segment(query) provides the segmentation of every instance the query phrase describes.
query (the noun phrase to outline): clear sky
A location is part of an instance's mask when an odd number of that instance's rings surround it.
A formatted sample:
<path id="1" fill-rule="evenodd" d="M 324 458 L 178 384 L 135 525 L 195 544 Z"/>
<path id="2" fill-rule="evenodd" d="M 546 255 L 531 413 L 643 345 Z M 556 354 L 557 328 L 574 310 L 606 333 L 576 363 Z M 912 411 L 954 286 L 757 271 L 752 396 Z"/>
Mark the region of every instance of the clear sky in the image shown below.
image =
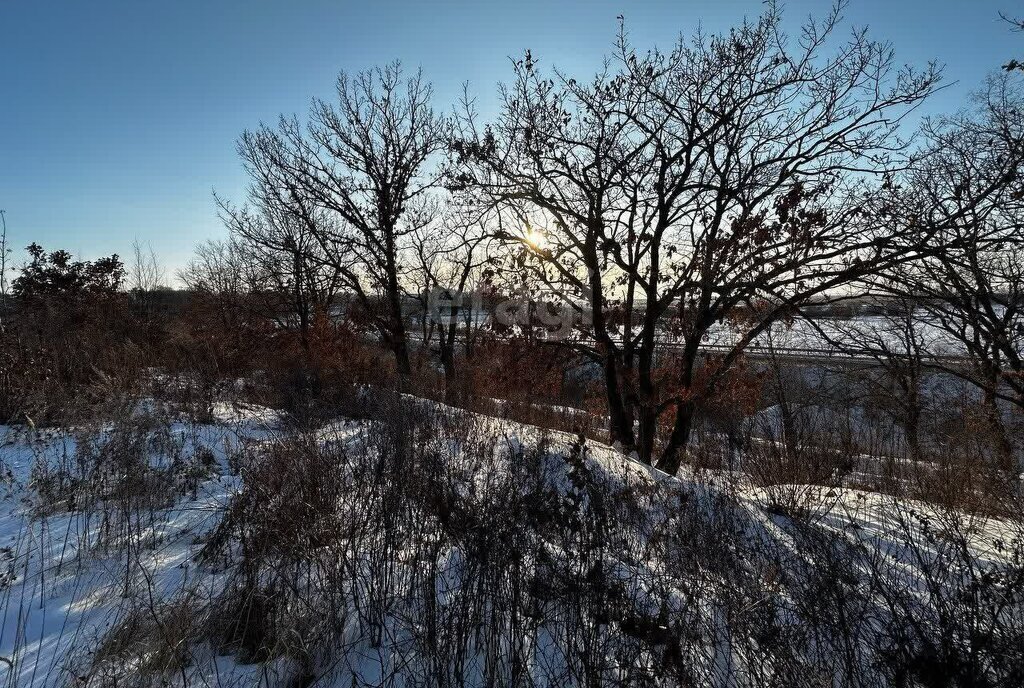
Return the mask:
<path id="1" fill-rule="evenodd" d="M 701 21 L 707 29 L 722 29 L 762 10 L 759 0 L 546 0 L 405 1 L 367 0 L 0 0 L 0 206 L 5 212 L 18 263 L 25 257 L 19 248 L 33 241 L 91 258 L 115 252 L 127 255 L 135 238 L 151 244 L 171 272 L 184 264 L 198 241 L 225 235 L 214 210 L 212 190 L 241 201 L 245 183 L 233 146 L 238 134 L 282 113 L 305 112 L 312 96 L 330 97 L 338 70 L 359 70 L 397 58 L 411 68 L 421 67 L 435 84 L 438 108 L 447 108 L 467 80 L 486 113 L 495 101 L 495 85 L 510 74 L 508 58 L 528 48 L 544 63 L 582 74 L 594 69 L 616 34 L 616 16 L 623 13 L 635 45 L 668 47 L 680 32 L 690 33 Z M 845 14 L 851 25 L 868 25 L 874 37 L 893 42 L 899 61 L 921 66 L 932 58 L 946 66 L 946 82 L 956 82 L 927 106 L 930 113 L 957 109 L 988 73 L 1014 56 L 1024 59 L 1024 34 L 1014 34 L 999 18 L 999 11 L 1024 13 L 1021 0 L 852 0 Z M 822 1 L 790 0 L 786 5 L 787 23 L 826 8 Z"/>

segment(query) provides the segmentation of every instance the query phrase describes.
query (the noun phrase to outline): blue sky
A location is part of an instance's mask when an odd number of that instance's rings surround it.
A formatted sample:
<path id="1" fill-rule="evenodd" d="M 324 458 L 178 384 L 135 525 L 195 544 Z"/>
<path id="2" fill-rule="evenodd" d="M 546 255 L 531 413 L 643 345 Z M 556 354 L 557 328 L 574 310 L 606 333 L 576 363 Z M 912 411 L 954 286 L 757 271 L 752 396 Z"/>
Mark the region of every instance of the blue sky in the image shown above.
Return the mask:
<path id="1" fill-rule="evenodd" d="M 667 45 L 702 22 L 707 29 L 719 30 L 761 12 L 758 0 L 583 0 L 427 1 L 145 0 L 0 0 L 0 207 L 6 210 L 11 244 L 18 250 L 32 241 L 90 258 L 115 252 L 127 255 L 134 239 L 150 243 L 171 271 L 184 265 L 197 242 L 224 235 L 213 206 L 212 189 L 240 201 L 246 185 L 233 146 L 239 133 L 281 113 L 304 112 L 312 96 L 330 97 L 338 70 L 358 70 L 398 58 L 411 68 L 422 67 L 436 89 L 438 107 L 445 109 L 468 80 L 484 112 L 494 103 L 495 85 L 510 74 L 508 58 L 528 48 L 543 61 L 580 74 L 594 69 L 615 35 L 617 15 L 623 14 L 636 46 Z M 927 112 L 956 110 L 988 73 L 1013 56 L 1024 58 L 1024 35 L 1012 33 L 998 18 L 999 10 L 1024 13 L 1010 1 L 852 0 L 845 14 L 850 25 L 868 25 L 874 38 L 892 41 L 900 61 L 921 66 L 932 58 L 946 66 L 946 82 L 957 82 L 933 100 Z M 785 4 L 788 23 L 826 7 L 821 1 L 791 0 Z"/>

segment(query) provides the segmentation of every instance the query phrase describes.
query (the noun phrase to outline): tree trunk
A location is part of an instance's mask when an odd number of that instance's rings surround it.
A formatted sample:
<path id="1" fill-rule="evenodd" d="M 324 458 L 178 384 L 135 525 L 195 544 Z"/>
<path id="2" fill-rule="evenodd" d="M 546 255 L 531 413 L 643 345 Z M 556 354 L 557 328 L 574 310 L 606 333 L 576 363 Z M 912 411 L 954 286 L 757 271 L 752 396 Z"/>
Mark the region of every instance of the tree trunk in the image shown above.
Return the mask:
<path id="1" fill-rule="evenodd" d="M 1001 470 L 1012 471 L 1016 468 L 1013 455 L 1013 448 L 1006 434 L 1006 430 L 999 410 L 996 395 L 986 390 L 984 397 L 984 402 L 986 417 L 992 433 L 994 449 L 998 466 Z"/>
<path id="2" fill-rule="evenodd" d="M 677 404 L 672 432 L 657 464 L 657 468 L 673 475 L 678 471 L 689 442 L 698 401 L 691 395 L 701 333 L 695 335 L 691 335 L 686 344 L 683 355 L 681 388 L 688 396 Z"/>
<path id="3" fill-rule="evenodd" d="M 411 366 L 404 324 L 400 319 L 393 319 L 391 344 L 391 348 L 395 357 L 397 371 L 401 379 L 400 383 L 403 389 L 407 388 L 411 377 Z"/>
<path id="4" fill-rule="evenodd" d="M 638 454 L 641 461 L 649 465 L 652 463 L 655 443 L 657 434 L 657 410 L 652 405 L 646 404 L 642 404 L 638 410 L 638 420 L 639 432 L 637 440 L 638 446 Z"/>
<path id="5" fill-rule="evenodd" d="M 652 377 L 654 343 L 652 335 L 649 342 L 645 334 L 645 339 L 641 346 L 638 357 L 638 367 L 637 374 L 639 393 L 639 402 L 638 406 L 639 424 L 638 449 L 639 458 L 646 464 L 652 464 L 657 431 L 658 412 Z"/>
<path id="6" fill-rule="evenodd" d="M 399 382 L 401 390 L 407 389 L 411 378 L 411 367 L 405 326 L 402 310 L 402 293 L 398 283 L 393 234 L 393 229 L 386 232 L 387 237 L 385 244 L 387 252 L 385 268 L 386 276 L 386 288 L 389 310 L 389 337 L 392 350 L 396 360 L 396 367 L 400 378 Z"/>
<path id="7" fill-rule="evenodd" d="M 603 360 L 604 378 L 608 403 L 610 442 L 620 444 L 623 450 L 629 452 L 636 448 L 635 434 L 633 428 L 633 418 L 627 410 L 625 401 L 621 386 L 621 377 L 618 370 L 614 352 L 609 351 L 605 355 Z"/>
<path id="8" fill-rule="evenodd" d="M 602 355 L 601 359 L 608 405 L 610 443 L 619 443 L 624 451 L 629 452 L 636 449 L 635 435 L 633 425 L 633 416 L 629 408 L 616 345 L 609 331 L 604 306 L 602 275 L 596 248 L 596 237 L 601 234 L 600 227 L 595 225 L 588 232 L 588 239 L 585 251 L 587 267 L 589 272 L 590 304 L 593 321 L 594 336 Z"/>
<path id="9" fill-rule="evenodd" d="M 907 387 L 907 405 L 904 428 L 909 454 L 912 461 L 919 462 L 922 458 L 920 434 L 920 427 L 921 409 L 919 387 L 919 383 L 916 375 L 910 375 Z"/>
<path id="10" fill-rule="evenodd" d="M 445 392 L 445 404 L 454 405 L 458 400 L 458 382 L 456 378 L 455 347 L 455 338 L 456 322 L 453 318 L 452 323 L 439 330 L 440 355 L 444 374 Z"/>
<path id="11" fill-rule="evenodd" d="M 292 253 L 293 263 L 293 271 L 295 306 L 299 318 L 300 344 L 307 362 L 311 360 L 311 347 L 309 334 L 310 326 L 310 310 L 302 287 L 303 273 L 302 256 L 301 252 L 296 251 Z"/>
<path id="12" fill-rule="evenodd" d="M 657 468 L 671 475 L 675 475 L 680 467 L 689 443 L 693 423 L 697 408 L 696 402 L 691 399 L 680 402 L 677 406 L 673 429 L 666 446 L 657 464 Z"/>

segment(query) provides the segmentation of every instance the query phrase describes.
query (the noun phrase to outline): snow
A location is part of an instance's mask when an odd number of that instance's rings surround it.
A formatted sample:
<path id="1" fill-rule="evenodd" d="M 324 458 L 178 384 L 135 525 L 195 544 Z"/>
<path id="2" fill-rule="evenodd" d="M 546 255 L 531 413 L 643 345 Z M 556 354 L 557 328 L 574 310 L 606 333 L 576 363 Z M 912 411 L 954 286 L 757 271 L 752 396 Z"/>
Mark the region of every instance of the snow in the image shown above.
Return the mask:
<path id="1" fill-rule="evenodd" d="M 0 542 L 4 580 L 1 593 L 4 614 L 0 634 L 0 670 L 8 685 L 29 686 L 69 685 L 77 667 L 108 631 L 116 626 L 139 599 L 157 604 L 187 592 L 216 585 L 216 577 L 198 572 L 194 562 L 199 537 L 217 523 L 230 496 L 237 488 L 237 479 L 226 475 L 227 458 L 244 441 L 266 436 L 265 421 L 274 415 L 249 408 L 247 413 L 221 413 L 224 423 L 209 426 L 178 422 L 167 428 L 180 455 L 196 455 L 201 449 L 210 452 L 216 464 L 215 474 L 202 481 L 192 494 L 185 495 L 167 508 L 134 521 L 134 542 L 115 537 L 108 541 L 100 535 L 104 525 L 94 513 L 60 508 L 40 513 L 38 504 L 28 497 L 34 475 L 38 475 L 40 464 L 51 466 L 75 456 L 82 430 L 33 430 L 0 426 L 0 456 L 6 477 L 4 497 L 0 502 Z M 158 451 L 149 460 L 155 465 L 169 457 Z M 138 557 L 129 568 L 127 550 L 131 548 Z M 95 434 L 102 435 L 110 430 L 104 427 Z"/>
<path id="2" fill-rule="evenodd" d="M 0 632 L 0 676 L 6 675 L 7 685 L 32 686 L 70 685 L 93 661 L 105 638 L 142 610 L 155 615 L 171 603 L 213 599 L 229 574 L 199 564 L 196 559 L 204 538 L 217 524 L 241 483 L 229 468 L 238 454 L 280 440 L 285 434 L 279 413 L 259 406 L 225 403 L 214 406 L 211 425 L 178 420 L 166 426 L 169 444 L 155 445 L 146 461 L 157 469 L 176 459 L 211 455 L 213 464 L 192 489 L 180 489 L 172 503 L 127 516 L 129 527 L 104 534 L 109 524 L 92 511 L 62 504 L 42 506 L 31 494 L 45 467 L 73 461 L 89 431 L 81 429 L 33 430 L 0 426 L 0 476 L 4 482 L 0 508 L 0 574 L 3 616 Z M 943 523 L 943 512 L 931 506 L 848 488 L 793 486 L 758 487 L 744 475 L 686 469 L 675 477 L 638 462 L 611 447 L 588 440 L 585 464 L 619 490 L 637 490 L 663 484 L 698 501 L 729 497 L 747 518 L 747 527 L 801 558 L 800 546 L 773 509 L 778 492 L 799 491 L 809 518 L 821 527 L 865 544 L 898 562 L 906 558 L 907 512 L 919 515 L 919 522 Z M 198 642 L 190 651 L 191 664 L 171 680 L 241 686 L 294 671 L 286 659 L 276 659 L 268 666 L 243 664 Z M 435 409 L 473 419 L 475 437 L 499 437 L 498 451 L 508 460 L 520 447 L 546 441 L 550 455 L 568 455 L 577 438 L 567 433 L 550 432 L 504 419 L 475 415 L 428 401 L 416 401 Z M 998 561 L 1006 555 L 1000 543 L 1015 536 L 1011 525 L 995 519 L 970 518 L 971 549 L 983 561 Z M 372 686 L 397 659 L 360 645 L 343 668 Z M 637 570 L 661 565 L 653 561 L 609 561 L 610 572 L 621 584 L 633 587 L 629 595 L 656 610 L 659 601 L 639 584 Z M 370 424 L 340 418 L 312 434 L 316 442 L 359 447 Z M 451 550 L 443 569 L 450 573 L 437 585 L 457 588 L 462 554 Z M 673 518 L 672 501 L 651 501 L 651 511 L 640 520 L 651 524 Z M 535 661 L 557 661 L 557 638 L 542 635 Z M 480 474 L 461 488 L 468 493 L 493 489 Z M 555 480 L 567 494 L 570 488 L 569 468 Z M 451 455 L 458 456 L 461 446 L 437 437 Z M 110 437 L 111 426 L 92 430 L 93 439 Z M 671 606 L 686 604 L 680 597 Z"/>

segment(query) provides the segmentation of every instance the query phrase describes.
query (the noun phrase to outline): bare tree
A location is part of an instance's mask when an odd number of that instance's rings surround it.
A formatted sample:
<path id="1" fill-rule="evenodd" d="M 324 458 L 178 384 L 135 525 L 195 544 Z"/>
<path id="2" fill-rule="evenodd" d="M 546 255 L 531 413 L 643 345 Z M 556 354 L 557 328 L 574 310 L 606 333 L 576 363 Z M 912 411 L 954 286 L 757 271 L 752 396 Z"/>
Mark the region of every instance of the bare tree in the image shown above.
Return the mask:
<path id="1" fill-rule="evenodd" d="M 323 252 L 323 248 L 303 217 L 297 217 L 286 207 L 275 205 L 272 199 L 266 199 L 260 208 L 236 207 L 227 201 L 217 198 L 221 216 L 249 269 L 259 274 L 258 287 L 266 290 L 265 299 L 267 315 L 284 328 L 297 327 L 302 348 L 308 357 L 311 346 L 311 330 L 317 317 L 329 317 L 342 283 L 339 271 Z M 324 226 L 328 220 L 321 217 L 316 221 Z"/>
<path id="2" fill-rule="evenodd" d="M 923 459 L 922 425 L 928 402 L 923 386 L 933 360 L 930 353 L 935 347 L 934 335 L 921 326 L 921 315 L 916 306 L 919 300 L 912 294 L 891 293 L 878 302 L 885 312 L 868 318 L 851 318 L 847 321 L 831 320 L 822 325 L 812 320 L 806 320 L 821 333 L 826 344 L 858 361 L 872 364 L 863 372 L 854 364 L 858 379 L 866 385 L 868 393 L 902 431 L 908 455 L 913 462 Z M 890 292 L 896 292 L 894 285 L 890 285 Z"/>
<path id="3" fill-rule="evenodd" d="M 516 82 L 502 92 L 502 110 L 497 122 L 481 130 L 467 114 L 458 148 L 463 183 L 484 189 L 494 205 L 545 233 L 543 248 L 530 241 L 531 229 L 513 237 L 528 247 L 536 278 L 588 312 L 593 334 L 575 345 L 603 364 L 612 440 L 637 449 L 643 460 L 654 460 L 659 416 L 672 411 L 672 431 L 662 444 L 658 466 L 674 473 L 689 442 L 695 411 L 723 379 L 751 341 L 809 299 L 910 255 L 914 249 L 883 222 L 872 222 L 863 211 L 880 192 L 881 181 L 900 167 L 906 142 L 897 135 L 902 119 L 937 87 L 938 75 L 932 66 L 920 73 L 896 67 L 891 49 L 858 31 L 828 54 L 840 21 L 839 6 L 822 21 L 810 21 L 793 40 L 783 33 L 779 10 L 771 4 L 763 17 L 723 35 L 682 38 L 671 53 L 637 52 L 621 31 L 615 56 L 595 78 L 582 82 L 558 73 L 543 77 L 531 55 L 516 65 Z M 729 313 L 752 305 L 760 316 L 735 333 L 721 361 L 698 380 L 702 345 Z M 670 378 L 657 379 L 655 361 L 664 320 L 673 313 L 680 344 L 679 366 Z"/>
<path id="4" fill-rule="evenodd" d="M 180 280 L 190 290 L 203 297 L 211 306 L 210 310 L 219 321 L 222 332 L 235 336 L 244 331 L 242 324 L 254 317 L 254 310 L 248 295 L 263 288 L 265 283 L 255 275 L 238 242 L 230 239 L 226 241 L 209 241 L 197 247 L 194 257 L 178 274 Z M 255 317 L 264 317 L 261 310 Z"/>
<path id="5" fill-rule="evenodd" d="M 414 237 L 415 258 L 414 281 L 420 288 L 419 296 L 424 316 L 421 325 L 423 347 L 430 347 L 436 342 L 440 360 L 444 371 L 446 401 L 456 401 L 458 380 L 457 364 L 461 334 L 461 354 L 467 358 L 471 355 L 474 340 L 479 334 L 481 324 L 474 306 L 483 269 L 488 263 L 485 247 L 488 237 L 485 220 L 472 215 L 454 202 L 438 222 L 422 228 Z"/>
<path id="6" fill-rule="evenodd" d="M 967 357 L 971 366 L 944 364 L 940 355 L 936 361 L 948 372 L 970 380 L 982 390 L 994 433 L 1003 436 L 997 401 L 1002 399 L 1024 409 L 1024 245 L 1024 185 L 1019 177 L 1024 160 L 1024 108 L 1017 79 L 1009 74 L 993 79 L 980 99 L 980 111 L 928 123 L 929 149 L 911 175 L 900 202 L 901 214 L 892 218 L 929 233 L 943 250 L 930 253 L 925 259 L 903 267 L 892 280 L 917 295 L 928 326 L 938 328 L 945 336 L 946 348 L 933 353 Z M 1005 437 L 999 442 L 1004 460 L 1009 461 L 1010 445 Z"/>
<path id="7" fill-rule="evenodd" d="M 145 248 L 137 238 L 133 243 L 132 250 L 132 260 L 128 267 L 126 285 L 137 313 L 146 329 L 150 330 L 155 323 L 160 296 L 156 292 L 164 286 L 165 272 L 152 246 L 147 244 Z"/>
<path id="8" fill-rule="evenodd" d="M 135 292 L 151 292 L 164 285 L 165 272 L 151 245 L 143 246 L 137 238 L 133 243 L 133 259 L 129 269 L 128 282 L 128 288 Z"/>
<path id="9" fill-rule="evenodd" d="M 637 280 L 646 253 L 634 221 L 641 211 L 642 191 L 634 182 L 640 176 L 652 137 L 635 125 L 639 109 L 649 104 L 649 99 L 632 89 L 626 72 L 615 73 L 609 61 L 590 83 L 582 84 L 557 72 L 554 80 L 542 75 L 529 51 L 523 60 L 515 63 L 516 81 L 501 90 L 502 109 L 498 122 L 480 129 L 467 99 L 460 140 L 456 142 L 456 181 L 481 191 L 483 198 L 506 217 L 496 236 L 518 249 L 506 256 L 505 271 L 530 272 L 542 288 L 541 299 L 560 298 L 593 324 L 593 336 L 576 337 L 571 343 L 601 366 L 608 407 L 610 439 L 627 447 L 636 447 L 630 382 L 634 344 L 631 334 L 639 298 Z M 625 240 L 627 270 L 609 260 L 613 244 Z M 650 447 L 641 453 L 649 461 Z"/>
<path id="10" fill-rule="evenodd" d="M 238 147 L 252 180 L 252 196 L 270 200 L 300 220 L 321 246 L 324 256 L 371 319 L 376 330 L 394 354 L 399 375 L 406 380 L 411 372 L 403 310 L 406 243 L 416 230 L 432 221 L 428 197 L 436 182 L 430 163 L 446 142 L 446 121 L 434 113 L 430 104 L 432 90 L 419 73 L 405 78 L 398 63 L 350 77 L 344 73 L 338 78 L 336 107 L 318 99 L 313 105 L 308 126 L 304 127 L 294 118 L 282 118 L 276 128 L 265 127 L 243 134 Z"/>

